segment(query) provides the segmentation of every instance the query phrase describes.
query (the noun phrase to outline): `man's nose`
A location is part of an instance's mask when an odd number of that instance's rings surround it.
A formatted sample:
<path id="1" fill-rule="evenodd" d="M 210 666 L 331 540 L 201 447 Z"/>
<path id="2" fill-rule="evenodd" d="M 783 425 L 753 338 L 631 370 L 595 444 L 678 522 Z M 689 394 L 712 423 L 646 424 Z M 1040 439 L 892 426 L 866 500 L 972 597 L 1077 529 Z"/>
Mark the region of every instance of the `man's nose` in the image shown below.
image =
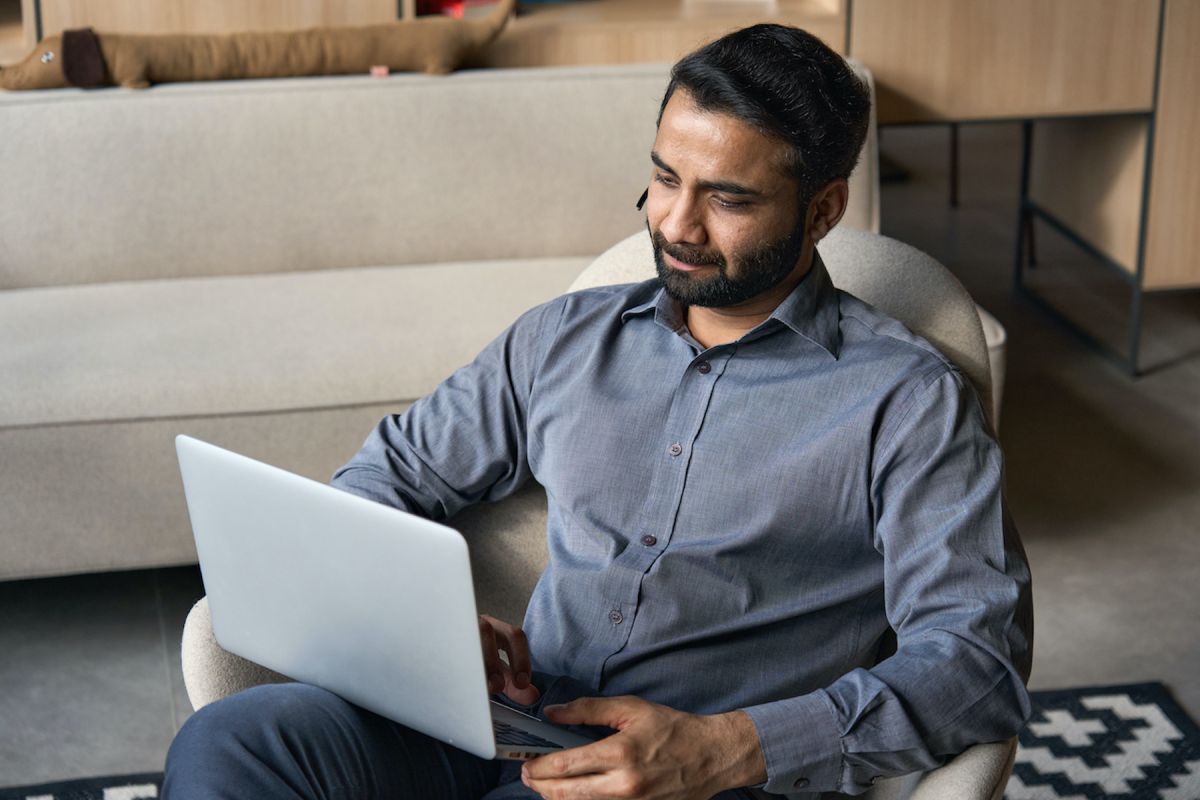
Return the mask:
<path id="1" fill-rule="evenodd" d="M 667 213 L 659 225 L 659 231 L 668 242 L 675 243 L 704 244 L 706 240 L 706 235 L 701 214 L 694 199 L 685 193 L 681 193 L 671 200 Z"/>

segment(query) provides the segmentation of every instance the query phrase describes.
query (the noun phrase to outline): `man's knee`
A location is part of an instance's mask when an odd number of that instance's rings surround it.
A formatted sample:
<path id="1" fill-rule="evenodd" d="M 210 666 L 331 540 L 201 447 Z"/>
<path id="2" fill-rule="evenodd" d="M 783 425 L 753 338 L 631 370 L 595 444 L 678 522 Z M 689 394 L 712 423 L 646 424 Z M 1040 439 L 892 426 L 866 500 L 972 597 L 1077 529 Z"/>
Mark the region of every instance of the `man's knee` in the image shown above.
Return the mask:
<path id="1" fill-rule="evenodd" d="M 163 790 L 164 800 L 258 797 L 379 797 L 480 798 L 499 778 L 499 762 L 483 760 L 356 707 L 326 690 L 302 684 L 280 684 L 253 688 L 202 708 L 187 721 L 176 737 L 168 753 Z"/>
<path id="2" fill-rule="evenodd" d="M 322 727 L 337 719 L 346 702 L 322 689 L 298 683 L 289 683 L 255 687 L 205 706 L 190 717 L 178 733 L 167 754 L 164 794 L 188 787 L 208 786 L 218 795 L 222 794 L 211 782 L 227 779 L 237 781 L 250 777 L 246 772 L 271 768 L 278 755 L 287 749 L 286 740 L 316 736 Z"/>
<path id="3" fill-rule="evenodd" d="M 171 747 L 171 752 L 213 748 L 253 746 L 259 739 L 270 738 L 285 730 L 302 730 L 329 717 L 329 707 L 344 704 L 343 700 L 324 690 L 306 684 L 288 683 L 254 687 L 208 705 L 193 714 L 182 727 Z"/>

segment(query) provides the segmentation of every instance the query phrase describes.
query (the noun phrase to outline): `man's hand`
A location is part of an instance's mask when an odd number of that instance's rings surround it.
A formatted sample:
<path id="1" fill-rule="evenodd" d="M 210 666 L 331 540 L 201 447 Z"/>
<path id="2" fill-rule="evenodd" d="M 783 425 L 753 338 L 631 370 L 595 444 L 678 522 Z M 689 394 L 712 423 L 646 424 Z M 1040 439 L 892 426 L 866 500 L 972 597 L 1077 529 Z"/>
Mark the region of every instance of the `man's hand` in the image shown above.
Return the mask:
<path id="1" fill-rule="evenodd" d="M 634 697 L 585 698 L 560 706 L 545 707 L 546 718 L 558 724 L 604 725 L 618 730 L 616 734 L 595 743 L 550 754 L 527 762 L 522 769 L 522 782 L 548 800 L 586 800 L 604 798 L 637 798 L 641 800 L 706 800 L 726 789 L 763 783 L 768 778 L 757 732 L 748 715 L 739 711 L 711 716 L 687 714 Z"/>
<path id="2" fill-rule="evenodd" d="M 527 639 L 522 629 L 487 615 L 482 615 L 478 618 L 489 691 L 493 693 L 503 693 L 516 702 L 527 705 L 534 703 L 539 699 L 540 693 L 530 682 L 531 664 Z M 507 664 L 500 657 L 501 650 L 506 654 Z"/>

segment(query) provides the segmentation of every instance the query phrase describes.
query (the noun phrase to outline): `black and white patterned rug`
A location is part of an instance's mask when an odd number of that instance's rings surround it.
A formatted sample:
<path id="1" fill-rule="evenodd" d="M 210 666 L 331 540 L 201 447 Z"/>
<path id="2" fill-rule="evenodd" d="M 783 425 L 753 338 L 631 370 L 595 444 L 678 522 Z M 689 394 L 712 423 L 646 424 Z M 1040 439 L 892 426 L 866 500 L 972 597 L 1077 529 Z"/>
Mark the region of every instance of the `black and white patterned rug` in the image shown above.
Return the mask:
<path id="1" fill-rule="evenodd" d="M 1016 763 L 1005 796 L 1005 800 L 1200 800 L 1200 730 L 1159 682 L 1109 687 L 1033 692 L 1035 712 L 1021 737 Z M 149 800 L 160 797 L 161 772 L 0 790 L 0 800 Z"/>
<path id="2" fill-rule="evenodd" d="M 0 800 L 152 800 L 159 797 L 162 778 L 162 773 L 148 773 L 144 774 L 86 779 L 0 790 Z"/>
<path id="3" fill-rule="evenodd" d="M 1006 800 L 1200 800 L 1200 730 L 1159 682 L 1129 685 L 1032 693 L 1036 711 L 1021 735 L 1015 766 L 1005 794 Z"/>

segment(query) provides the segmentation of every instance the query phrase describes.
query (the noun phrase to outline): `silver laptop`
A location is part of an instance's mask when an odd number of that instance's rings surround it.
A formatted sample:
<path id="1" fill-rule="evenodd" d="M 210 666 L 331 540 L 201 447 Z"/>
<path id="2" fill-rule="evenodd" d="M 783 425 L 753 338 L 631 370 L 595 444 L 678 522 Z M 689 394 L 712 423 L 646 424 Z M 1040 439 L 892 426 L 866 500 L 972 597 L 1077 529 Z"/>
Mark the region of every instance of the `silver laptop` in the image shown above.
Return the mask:
<path id="1" fill-rule="evenodd" d="M 463 536 L 449 528 L 347 493 L 186 436 L 178 436 L 176 446 L 216 640 L 224 649 L 300 681 L 322 687 L 357 705 L 483 758 L 525 759 L 592 741 L 489 699 L 467 548 Z"/>

